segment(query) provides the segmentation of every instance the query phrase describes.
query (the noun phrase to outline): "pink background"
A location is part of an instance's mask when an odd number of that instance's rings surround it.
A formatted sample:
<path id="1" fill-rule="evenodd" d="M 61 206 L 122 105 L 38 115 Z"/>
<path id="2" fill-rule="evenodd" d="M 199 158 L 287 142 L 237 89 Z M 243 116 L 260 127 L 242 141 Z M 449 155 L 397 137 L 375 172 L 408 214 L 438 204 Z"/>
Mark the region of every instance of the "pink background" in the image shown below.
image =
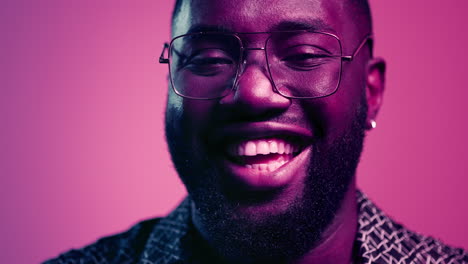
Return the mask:
<path id="1" fill-rule="evenodd" d="M 1 220 L 0 231 L 0 263 L 36 263 L 73 247 L 80 247 L 100 237 L 126 229 L 141 219 L 164 215 L 186 194 L 169 159 L 163 135 L 163 117 L 166 89 L 166 66 L 156 63 L 163 42 L 169 39 L 169 24 L 173 1 L 51 1 L 3 0 L 0 10 L 0 189 Z M 384 1 L 372 0 L 377 41 L 376 54 L 388 60 L 387 90 L 383 108 L 378 119 L 378 127 L 369 135 L 358 174 L 358 185 L 392 216 L 414 230 L 440 238 L 452 245 L 468 248 L 466 188 L 468 184 L 468 128 L 466 115 L 468 95 L 466 63 L 468 59 L 467 0 L 430 1 L 426 0 L 402 0 Z"/>

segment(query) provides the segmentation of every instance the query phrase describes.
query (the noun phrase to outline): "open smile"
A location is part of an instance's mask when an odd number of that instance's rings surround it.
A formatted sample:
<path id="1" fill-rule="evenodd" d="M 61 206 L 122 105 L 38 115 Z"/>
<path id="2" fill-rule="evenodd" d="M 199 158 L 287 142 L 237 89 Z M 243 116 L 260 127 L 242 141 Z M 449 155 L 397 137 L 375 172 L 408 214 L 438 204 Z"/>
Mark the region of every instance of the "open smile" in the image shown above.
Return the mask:
<path id="1" fill-rule="evenodd" d="M 290 140 L 272 137 L 274 138 L 244 140 L 235 144 L 230 144 L 227 149 L 228 151 L 228 157 L 233 161 L 250 169 L 272 172 L 288 162 L 302 150 L 303 146 L 300 144 Z"/>
<path id="2" fill-rule="evenodd" d="M 223 163 L 229 174 L 236 180 L 250 189 L 259 190 L 271 189 L 283 187 L 294 180 L 299 174 L 299 170 L 304 169 L 306 161 L 310 160 L 311 151 L 312 135 L 311 131 L 303 128 L 287 124 L 283 124 L 271 122 L 262 122 L 260 123 L 251 123 L 244 125 L 237 125 L 224 128 L 220 135 L 223 135 L 222 143 L 218 144 L 222 148 L 223 156 Z"/>

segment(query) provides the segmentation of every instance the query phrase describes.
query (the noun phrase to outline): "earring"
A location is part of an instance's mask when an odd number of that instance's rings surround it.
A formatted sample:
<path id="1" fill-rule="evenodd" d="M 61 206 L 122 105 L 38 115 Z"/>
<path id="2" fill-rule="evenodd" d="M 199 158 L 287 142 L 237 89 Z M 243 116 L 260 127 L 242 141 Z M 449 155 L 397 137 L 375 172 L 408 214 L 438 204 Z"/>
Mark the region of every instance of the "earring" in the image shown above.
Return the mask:
<path id="1" fill-rule="evenodd" d="M 375 120 L 371 120 L 370 122 L 372 129 L 375 129 L 377 124 L 376 125 L 376 121 Z"/>

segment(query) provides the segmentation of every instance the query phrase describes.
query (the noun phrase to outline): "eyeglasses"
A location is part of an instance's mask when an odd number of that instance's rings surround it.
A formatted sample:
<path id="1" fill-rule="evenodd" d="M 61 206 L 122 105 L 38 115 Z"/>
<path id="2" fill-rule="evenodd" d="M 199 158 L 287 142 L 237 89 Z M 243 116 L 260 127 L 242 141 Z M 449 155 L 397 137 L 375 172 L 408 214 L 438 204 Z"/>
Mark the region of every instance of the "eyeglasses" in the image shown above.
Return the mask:
<path id="1" fill-rule="evenodd" d="M 274 91 L 288 98 L 307 99 L 324 97 L 335 93 L 340 85 L 343 61 L 352 61 L 366 43 L 372 39 L 372 35 L 366 36 L 355 50 L 352 55 L 343 55 L 341 42 L 337 35 L 329 33 L 304 30 L 239 33 L 200 32 L 181 35 L 173 38 L 169 44 L 166 42 L 158 62 L 163 63 L 168 63 L 171 85 L 176 94 L 186 98 L 195 99 L 214 99 L 224 97 L 236 88 L 239 78 L 247 66 L 246 57 L 246 52 L 252 50 L 259 50 L 264 52 L 267 71 Z M 263 47 L 256 48 L 246 47 L 243 42 L 241 35 L 266 34 L 267 38 Z M 168 57 L 164 58 L 166 50 Z"/>

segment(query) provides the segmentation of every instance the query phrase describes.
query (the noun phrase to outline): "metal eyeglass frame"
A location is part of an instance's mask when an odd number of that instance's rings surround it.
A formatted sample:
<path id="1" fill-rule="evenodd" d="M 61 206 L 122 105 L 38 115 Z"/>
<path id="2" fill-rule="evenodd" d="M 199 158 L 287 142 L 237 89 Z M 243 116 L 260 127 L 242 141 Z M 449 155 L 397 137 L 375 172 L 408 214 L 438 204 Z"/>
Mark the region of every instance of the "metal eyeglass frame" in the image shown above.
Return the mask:
<path id="1" fill-rule="evenodd" d="M 338 90 L 341 80 L 343 65 L 343 61 L 351 62 L 357 55 L 361 49 L 365 46 L 367 42 L 373 40 L 373 34 L 369 34 L 363 39 L 359 45 L 351 55 L 331 55 L 330 57 L 340 58 L 340 70 L 337 84 L 333 91 L 322 96 L 302 97 L 289 96 L 282 93 L 277 89 L 272 77 L 268 56 L 266 50 L 267 44 L 273 33 L 303 33 L 307 32 L 327 35 L 333 37 L 338 41 L 340 49 L 340 54 L 343 54 L 341 40 L 337 35 L 328 32 L 305 30 L 288 30 L 284 31 L 258 32 L 235 32 L 231 33 L 209 32 L 197 32 L 180 35 L 175 37 L 168 43 L 164 43 L 163 49 L 159 58 L 159 63 L 164 64 L 168 64 L 169 68 L 169 75 L 173 91 L 178 95 L 184 98 L 199 100 L 210 100 L 223 98 L 229 94 L 237 86 L 237 82 L 243 70 L 242 64 L 245 50 L 263 50 L 264 52 L 270 81 L 272 84 L 273 91 L 287 98 L 294 99 L 313 99 L 326 97 L 334 94 Z M 170 56 L 172 49 L 172 45 L 174 41 L 180 38 L 193 35 L 221 35 L 234 36 L 238 41 L 240 45 L 240 53 L 236 75 L 233 85 L 230 89 L 226 89 L 226 92 L 219 96 L 202 98 L 189 96 L 181 94 L 175 87 L 172 79 Z M 240 35 L 250 35 L 252 34 L 271 34 L 266 39 L 263 47 L 251 48 L 245 47 Z M 168 50 L 168 57 L 164 58 L 165 51 Z"/>

